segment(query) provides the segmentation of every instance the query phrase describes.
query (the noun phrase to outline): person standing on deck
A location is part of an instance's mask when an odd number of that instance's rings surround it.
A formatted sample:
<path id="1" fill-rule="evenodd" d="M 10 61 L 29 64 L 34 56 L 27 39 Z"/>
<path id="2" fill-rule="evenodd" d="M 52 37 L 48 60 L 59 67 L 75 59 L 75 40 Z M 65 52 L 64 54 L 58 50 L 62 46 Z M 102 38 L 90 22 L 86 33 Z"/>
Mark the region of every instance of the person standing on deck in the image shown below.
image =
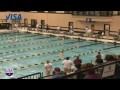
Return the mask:
<path id="1" fill-rule="evenodd" d="M 52 64 L 48 61 L 47 61 L 44 66 L 45 68 L 45 72 L 46 76 L 52 75 L 51 74 L 52 68 Z"/>

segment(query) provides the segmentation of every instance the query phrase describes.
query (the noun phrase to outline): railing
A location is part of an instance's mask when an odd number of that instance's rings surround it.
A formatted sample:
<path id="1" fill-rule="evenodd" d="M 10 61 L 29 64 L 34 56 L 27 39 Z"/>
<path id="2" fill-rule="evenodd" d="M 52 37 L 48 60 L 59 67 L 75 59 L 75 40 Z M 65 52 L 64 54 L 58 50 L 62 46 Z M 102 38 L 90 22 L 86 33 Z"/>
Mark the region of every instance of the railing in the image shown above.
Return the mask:
<path id="1" fill-rule="evenodd" d="M 41 77 L 43 77 L 43 73 L 39 72 L 40 73 L 36 73 L 29 75 L 17 78 L 20 79 L 37 79 Z"/>
<path id="2" fill-rule="evenodd" d="M 76 74 L 76 76 L 79 75 L 80 75 L 80 78 L 77 79 L 83 79 L 85 75 L 83 74 L 88 72 L 92 70 L 93 70 L 97 71 L 95 72 L 100 75 L 102 79 L 120 79 L 120 74 L 119 77 L 116 76 L 116 67 L 119 62 L 120 64 L 120 60 L 116 60 L 118 61 L 113 61 L 108 63 L 104 63 L 104 64 L 97 66 L 93 66 L 95 67 L 85 70 L 84 70 L 80 72 L 73 73 L 68 75 L 65 75 L 61 77 L 58 78 L 61 79 L 75 79 L 73 78 Z M 41 77 L 41 79 L 52 79 L 50 78 L 54 77 L 54 75 L 50 75 L 50 76 Z M 108 70 L 107 72 L 106 68 L 109 68 L 107 67 L 111 67 L 111 70 Z M 114 65 L 115 67 L 115 68 L 113 67 Z M 101 72 L 100 70 L 101 68 Z M 106 70 L 106 72 L 104 71 Z M 111 75 L 110 73 L 111 71 Z"/>
<path id="3" fill-rule="evenodd" d="M 85 28 L 73 28 L 73 31 L 76 33 L 85 33 Z M 49 30 L 56 31 L 57 26 L 49 26 Z M 61 27 L 61 31 L 68 31 L 69 29 L 69 27 Z M 96 32 L 102 31 L 104 30 L 93 30 Z M 29 30 L 33 28 L 29 27 L 28 26 Z M 35 27 L 33 31 L 36 29 Z M 42 29 L 47 29 L 45 28 L 44 28 Z M 96 33 L 95 33 L 93 34 L 98 34 Z M 40 29 L 41 29 L 41 28 L 40 27 Z"/>
<path id="4" fill-rule="evenodd" d="M 98 74 L 103 78 L 101 79 L 107 79 L 108 78 L 113 79 L 111 78 L 117 79 L 117 77 L 114 77 L 115 75 L 116 70 L 115 72 L 116 66 L 114 70 L 115 71 L 113 75 L 109 75 L 105 77 L 103 75 L 104 69 L 105 71 L 106 66 L 109 66 L 110 68 L 110 66 L 115 64 L 115 67 L 117 63 L 120 62 L 120 60 L 116 60 L 118 61 L 113 61 L 108 63 L 104 63 L 103 65 L 96 66 L 92 68 L 85 70 L 83 70 L 83 71 L 71 74 L 61 77 L 61 79 L 64 78 L 69 78 L 75 76 L 73 75 L 77 75 L 82 73 L 82 74 L 92 70 L 96 70 L 96 73 L 98 73 L 98 69 L 100 69 L 101 67 L 102 71 Z M 108 73 L 110 71 L 109 69 Z M 82 79 L 84 78 L 79 78 Z"/>

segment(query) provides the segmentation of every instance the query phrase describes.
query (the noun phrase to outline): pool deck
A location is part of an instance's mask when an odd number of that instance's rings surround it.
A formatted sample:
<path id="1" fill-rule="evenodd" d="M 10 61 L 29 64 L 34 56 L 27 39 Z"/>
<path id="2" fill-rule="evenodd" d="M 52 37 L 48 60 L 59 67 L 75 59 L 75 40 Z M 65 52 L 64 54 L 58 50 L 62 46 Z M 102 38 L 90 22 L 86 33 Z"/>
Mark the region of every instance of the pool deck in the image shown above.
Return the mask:
<path id="1" fill-rule="evenodd" d="M 49 35 L 58 36 L 56 37 L 62 36 L 72 38 L 78 38 L 90 41 L 95 41 L 96 39 L 96 38 L 83 37 L 79 36 L 73 36 L 60 34 L 56 34 L 44 32 L 32 31 L 27 30 L 27 28 L 21 28 L 23 29 L 19 28 L 17 29 L 21 32 L 26 32 L 35 33 L 33 34 L 38 33 L 36 34 L 40 33 L 39 34 Z M 110 36 L 108 37 L 104 36 L 103 39 L 97 39 L 97 42 L 98 41 L 108 43 L 106 42 L 114 43 L 115 42 L 120 44 L 120 41 L 114 41 L 112 36 L 111 38 Z M 15 30 L 0 30 L 0 33 L 6 33 L 17 32 Z"/>

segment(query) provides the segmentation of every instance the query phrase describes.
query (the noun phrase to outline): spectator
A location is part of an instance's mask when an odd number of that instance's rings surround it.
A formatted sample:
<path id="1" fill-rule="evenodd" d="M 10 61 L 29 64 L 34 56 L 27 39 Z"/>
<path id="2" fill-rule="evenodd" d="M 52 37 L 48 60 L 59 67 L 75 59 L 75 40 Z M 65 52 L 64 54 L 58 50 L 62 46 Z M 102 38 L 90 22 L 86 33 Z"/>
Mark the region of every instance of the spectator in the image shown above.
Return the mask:
<path id="1" fill-rule="evenodd" d="M 101 79 L 100 75 L 96 74 L 95 71 L 96 70 L 89 70 L 84 78 L 85 79 Z M 90 63 L 86 64 L 85 70 L 86 68 L 86 70 L 91 68 L 95 66 L 94 65 Z"/>
<path id="2" fill-rule="evenodd" d="M 47 76 L 51 75 L 52 68 L 52 64 L 48 61 L 47 61 L 44 66 L 45 67 L 45 71 L 46 75 Z"/>
<path id="3" fill-rule="evenodd" d="M 118 38 L 120 38 L 120 28 L 118 31 Z"/>
<path id="4" fill-rule="evenodd" d="M 63 76 L 65 76 L 65 73 L 61 71 L 59 67 L 58 67 L 54 68 L 53 76 L 52 79 L 59 79 Z"/>
<path id="5" fill-rule="evenodd" d="M 115 73 L 114 78 L 116 79 L 120 79 L 120 62 L 116 64 Z"/>
<path id="6" fill-rule="evenodd" d="M 71 71 L 72 61 L 68 59 L 70 58 L 68 57 L 67 56 L 66 61 L 65 59 L 62 63 L 64 66 L 64 72 L 66 73 L 70 73 Z"/>
<path id="7" fill-rule="evenodd" d="M 88 29 L 86 35 L 87 37 L 91 36 L 91 34 L 92 30 L 90 29 Z"/>
<path id="8" fill-rule="evenodd" d="M 88 30 L 88 26 L 86 26 L 85 30 L 85 34 L 87 37 L 87 33 L 89 29 Z"/>
<path id="9" fill-rule="evenodd" d="M 98 59 L 100 58 L 96 59 L 96 65 L 100 65 L 104 63 L 103 60 L 104 59 Z M 101 67 L 96 70 L 98 74 L 102 74 L 103 71 L 103 67 Z"/>
<path id="10" fill-rule="evenodd" d="M 77 75 L 75 75 L 74 74 L 73 79 L 81 79 L 85 76 L 82 72 L 81 74 L 81 70 L 78 68 L 75 67 L 77 66 L 73 66 L 72 69 L 72 73 L 77 73 Z"/>
<path id="11" fill-rule="evenodd" d="M 98 55 L 96 57 L 96 61 L 94 62 L 98 65 L 101 65 L 103 62 L 103 60 L 100 52 L 98 52 Z"/>
<path id="12" fill-rule="evenodd" d="M 88 26 L 86 26 L 85 31 L 86 33 L 88 30 Z"/>
<path id="13" fill-rule="evenodd" d="M 114 60 L 115 59 L 113 55 L 106 55 L 105 58 L 106 62 L 110 62 Z"/>
<path id="14" fill-rule="evenodd" d="M 113 78 L 116 79 L 120 79 L 120 62 L 118 62 L 117 64 L 116 62 L 115 72 Z M 115 61 L 119 59 L 119 56 L 118 59 L 114 56 L 116 55 L 106 55 L 105 59 L 107 63 L 108 62 Z"/>
<path id="15" fill-rule="evenodd" d="M 46 24 L 46 32 L 49 32 L 49 26 L 50 25 Z"/>
<path id="16" fill-rule="evenodd" d="M 81 70 L 81 65 L 82 61 L 79 57 L 78 55 L 77 57 L 74 61 L 74 64 L 76 68 Z"/>
<path id="17" fill-rule="evenodd" d="M 97 58 L 96 60 L 96 64 L 99 65 L 103 64 L 103 59 L 101 59 Z"/>
<path id="18" fill-rule="evenodd" d="M 57 33 L 60 33 L 60 26 L 57 26 Z"/>
<path id="19" fill-rule="evenodd" d="M 101 53 L 99 51 L 98 54 L 96 57 L 98 59 L 102 59 Z"/>
<path id="20" fill-rule="evenodd" d="M 118 55 L 118 59 L 120 60 L 120 55 Z"/>
<path id="21" fill-rule="evenodd" d="M 69 31 L 70 35 L 74 34 L 73 27 L 71 24 L 70 29 Z"/>
<path id="22" fill-rule="evenodd" d="M 36 26 L 38 32 L 39 30 L 39 26 L 41 25 L 38 24 Z"/>

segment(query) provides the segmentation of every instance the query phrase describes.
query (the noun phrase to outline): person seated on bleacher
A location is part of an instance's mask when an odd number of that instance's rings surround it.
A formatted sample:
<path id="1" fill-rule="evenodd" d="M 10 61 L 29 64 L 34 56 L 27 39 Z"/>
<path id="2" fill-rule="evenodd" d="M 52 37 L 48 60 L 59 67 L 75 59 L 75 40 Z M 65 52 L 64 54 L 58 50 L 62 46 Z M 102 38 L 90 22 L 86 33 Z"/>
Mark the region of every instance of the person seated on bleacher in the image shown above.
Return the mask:
<path id="1" fill-rule="evenodd" d="M 46 24 L 46 32 L 49 32 L 49 26 L 50 25 Z"/>
<path id="2" fill-rule="evenodd" d="M 119 41 L 120 39 L 120 28 L 117 35 L 118 39 Z"/>
<path id="3" fill-rule="evenodd" d="M 72 35 L 74 34 L 73 28 L 72 24 L 70 27 L 69 34 Z"/>
<path id="4" fill-rule="evenodd" d="M 88 26 L 86 26 L 85 31 L 86 33 L 88 30 Z"/>
<path id="5" fill-rule="evenodd" d="M 61 33 L 60 32 L 61 27 L 59 26 L 57 26 L 57 33 Z"/>
<path id="6" fill-rule="evenodd" d="M 59 67 L 55 67 L 57 68 L 54 68 L 53 75 L 52 79 L 62 79 L 60 78 L 66 75 L 64 72 L 63 73 Z"/>
<path id="7" fill-rule="evenodd" d="M 96 70 L 88 70 L 87 73 L 83 79 L 101 79 L 101 76 L 94 71 Z M 91 68 L 95 66 L 91 63 L 87 63 L 85 67 L 85 71 L 86 70 Z"/>
<path id="8" fill-rule="evenodd" d="M 89 28 L 86 33 L 86 36 L 89 37 L 91 36 L 91 32 L 92 32 L 90 28 Z"/>
<path id="9" fill-rule="evenodd" d="M 85 31 L 85 36 L 87 36 L 87 33 L 89 29 L 88 30 L 88 26 L 86 26 Z"/>
<path id="10" fill-rule="evenodd" d="M 72 30 L 70 30 L 70 35 L 73 35 L 74 33 L 74 31 Z"/>
<path id="11" fill-rule="evenodd" d="M 18 28 L 18 24 L 16 23 L 15 22 L 14 27 L 15 31 L 19 31 L 17 30 Z"/>
<path id="12" fill-rule="evenodd" d="M 104 32 L 103 31 L 99 31 L 98 34 L 98 38 L 103 38 L 104 34 Z"/>
<path id="13" fill-rule="evenodd" d="M 116 62 L 115 72 L 113 78 L 114 79 L 120 79 L 120 62 L 118 62 L 117 64 Z M 106 60 L 106 64 L 107 63 L 114 61 L 119 60 L 119 58 L 116 58 L 115 55 L 106 55 L 105 60 Z"/>
<path id="14" fill-rule="evenodd" d="M 39 24 L 36 25 L 37 31 L 39 31 Z"/>

